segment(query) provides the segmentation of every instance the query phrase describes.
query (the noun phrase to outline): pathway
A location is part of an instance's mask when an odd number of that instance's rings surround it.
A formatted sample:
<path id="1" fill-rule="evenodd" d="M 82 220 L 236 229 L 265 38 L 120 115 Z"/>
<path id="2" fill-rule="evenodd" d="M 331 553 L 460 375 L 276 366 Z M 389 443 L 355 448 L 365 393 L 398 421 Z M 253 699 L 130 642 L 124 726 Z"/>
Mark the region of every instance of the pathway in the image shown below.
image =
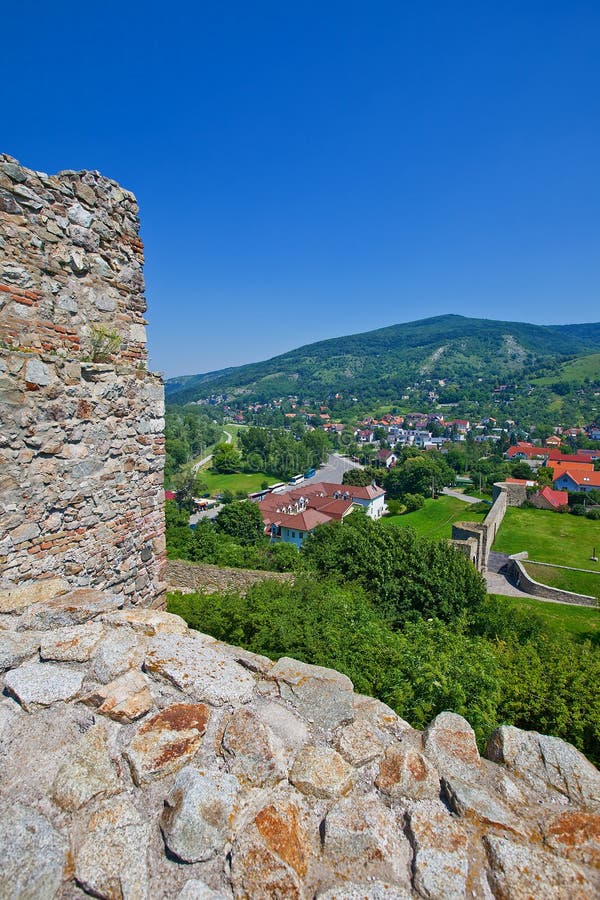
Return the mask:
<path id="1" fill-rule="evenodd" d="M 214 454 L 211 453 L 207 456 L 194 464 L 192 467 L 192 472 L 195 472 L 208 463 L 212 460 Z M 225 443 L 230 444 L 233 439 L 232 434 L 224 429 L 224 433 L 226 437 Z"/>
<path id="2" fill-rule="evenodd" d="M 454 491 L 447 487 L 444 487 L 442 491 L 443 494 L 450 497 L 461 500 L 468 504 L 477 504 L 483 502 L 480 498 L 470 496 L 465 494 L 458 491 Z"/>
<path id="3" fill-rule="evenodd" d="M 513 582 L 509 580 L 506 573 L 508 567 L 509 555 L 491 551 L 489 555 L 488 565 L 488 569 L 484 576 L 487 584 L 487 588 L 489 593 L 512 597 L 519 597 L 531 599 L 538 599 L 516 587 Z"/>

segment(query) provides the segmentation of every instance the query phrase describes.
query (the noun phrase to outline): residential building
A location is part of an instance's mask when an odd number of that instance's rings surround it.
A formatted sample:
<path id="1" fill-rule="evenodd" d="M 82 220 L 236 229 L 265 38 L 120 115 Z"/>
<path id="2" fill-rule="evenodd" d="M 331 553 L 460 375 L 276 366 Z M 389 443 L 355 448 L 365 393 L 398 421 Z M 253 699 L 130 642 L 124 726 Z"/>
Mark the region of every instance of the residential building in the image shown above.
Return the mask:
<path id="1" fill-rule="evenodd" d="M 563 507 L 568 505 L 568 492 L 556 490 L 546 486 L 534 496 L 531 498 L 531 502 L 538 508 L 543 509 L 547 509 L 556 511 Z"/>
<path id="2" fill-rule="evenodd" d="M 392 451 L 388 449 L 381 449 L 376 453 L 375 459 L 377 464 L 383 467 L 389 468 L 397 464 L 398 459 L 397 455 Z"/>
<path id="3" fill-rule="evenodd" d="M 587 493 L 593 490 L 600 490 L 600 472 L 588 471 L 571 471 L 567 470 L 554 480 L 553 487 L 557 490 L 563 490 L 580 493 Z"/>
<path id="4" fill-rule="evenodd" d="M 306 536 L 318 525 L 342 520 L 359 505 L 372 519 L 379 519 L 385 510 L 385 491 L 375 485 L 369 485 L 365 487 L 318 482 L 304 485 L 300 488 L 281 494 L 267 494 L 262 500 L 258 500 L 265 527 L 265 532 L 274 541 L 280 540 L 301 547 Z"/>

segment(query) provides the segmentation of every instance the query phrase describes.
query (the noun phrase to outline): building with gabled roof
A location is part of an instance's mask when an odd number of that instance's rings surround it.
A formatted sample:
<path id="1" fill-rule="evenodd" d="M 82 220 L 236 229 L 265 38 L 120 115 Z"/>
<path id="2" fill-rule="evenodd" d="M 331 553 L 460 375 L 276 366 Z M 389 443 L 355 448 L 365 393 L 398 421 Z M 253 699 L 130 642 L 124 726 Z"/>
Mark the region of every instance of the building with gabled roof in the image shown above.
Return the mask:
<path id="1" fill-rule="evenodd" d="M 557 490 L 564 490 L 579 493 L 587 493 L 593 490 L 600 490 L 600 472 L 573 470 L 564 471 L 553 483 L 553 487 Z"/>
<path id="2" fill-rule="evenodd" d="M 377 453 L 375 457 L 376 462 L 380 465 L 389 468 L 393 466 L 397 463 L 398 459 L 397 455 L 391 450 L 387 449 L 380 449 Z"/>
<path id="3" fill-rule="evenodd" d="M 556 490 L 546 486 L 531 498 L 531 502 L 538 508 L 556 511 L 563 507 L 568 505 L 568 492 Z"/>
<path id="4" fill-rule="evenodd" d="M 379 518 L 385 510 L 385 491 L 375 485 L 357 486 L 318 482 L 280 494 L 269 493 L 261 499 L 257 498 L 265 527 L 265 532 L 274 541 L 284 541 L 301 547 L 306 536 L 318 525 L 334 521 L 341 521 L 359 505 L 373 519 Z"/>

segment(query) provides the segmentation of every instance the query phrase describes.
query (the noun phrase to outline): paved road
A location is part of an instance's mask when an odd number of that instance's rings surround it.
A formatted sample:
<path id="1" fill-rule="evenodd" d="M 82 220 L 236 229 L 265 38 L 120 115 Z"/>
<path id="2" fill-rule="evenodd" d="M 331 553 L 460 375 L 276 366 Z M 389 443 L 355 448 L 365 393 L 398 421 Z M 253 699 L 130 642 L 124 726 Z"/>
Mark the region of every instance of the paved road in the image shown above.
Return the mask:
<path id="1" fill-rule="evenodd" d="M 287 485 L 285 491 L 283 489 L 281 493 L 300 488 L 304 485 L 320 482 L 327 482 L 335 484 L 342 484 L 343 475 L 347 471 L 356 468 L 364 468 L 358 463 L 352 462 L 349 458 L 343 457 L 336 453 L 329 455 L 326 463 L 318 468 L 314 476 L 310 479 L 306 479 L 299 485 L 295 486 Z"/>
<path id="2" fill-rule="evenodd" d="M 200 511 L 194 513 L 190 515 L 189 522 L 190 525 L 195 525 L 201 519 L 207 518 L 211 520 L 215 518 L 223 507 L 224 505 L 220 504 L 212 508 Z"/>
<path id="3" fill-rule="evenodd" d="M 192 467 L 192 471 L 195 472 L 200 468 L 205 465 L 212 460 L 214 454 L 210 454 L 196 463 Z M 231 433 L 225 430 L 223 431 L 226 436 L 225 444 L 232 443 L 233 438 Z"/>
<path id="4" fill-rule="evenodd" d="M 445 487 L 442 491 L 443 494 L 463 501 L 468 504 L 477 504 L 482 502 L 479 498 L 464 494 L 458 491 L 453 491 L 452 489 Z"/>

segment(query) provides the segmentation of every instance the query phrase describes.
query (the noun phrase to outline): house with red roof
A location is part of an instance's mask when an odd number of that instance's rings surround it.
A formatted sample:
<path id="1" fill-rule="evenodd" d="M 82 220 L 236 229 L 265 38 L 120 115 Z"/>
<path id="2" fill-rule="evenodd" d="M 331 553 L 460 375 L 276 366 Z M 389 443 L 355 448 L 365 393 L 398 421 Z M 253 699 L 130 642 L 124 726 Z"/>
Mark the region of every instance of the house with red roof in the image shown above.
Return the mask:
<path id="1" fill-rule="evenodd" d="M 504 455 L 510 460 L 521 460 L 544 459 L 550 451 L 539 447 L 528 442 L 520 441 L 514 446 L 509 447 Z"/>
<path id="2" fill-rule="evenodd" d="M 550 448 L 559 449 L 562 444 L 561 438 L 557 435 L 552 435 L 546 438 L 545 443 L 546 447 Z"/>
<path id="3" fill-rule="evenodd" d="M 397 464 L 398 459 L 397 455 L 392 451 L 388 449 L 381 449 L 376 453 L 375 459 L 378 465 L 383 466 L 389 468 Z"/>
<path id="4" fill-rule="evenodd" d="M 592 462 L 587 462 L 577 461 L 573 458 L 568 458 L 554 461 L 548 461 L 547 467 L 553 471 L 553 480 L 557 479 L 562 474 L 567 471 L 583 473 L 582 472 L 594 472 L 594 466 Z"/>
<path id="5" fill-rule="evenodd" d="M 385 490 L 374 485 L 356 486 L 318 482 L 281 494 L 268 494 L 258 501 L 265 528 L 265 533 L 274 541 L 283 541 L 301 547 L 306 536 L 319 525 L 335 521 L 341 521 L 358 506 L 364 508 L 367 515 L 375 519 L 380 517 L 385 509 Z"/>
<path id="6" fill-rule="evenodd" d="M 593 490 L 600 490 L 600 472 L 579 470 L 575 469 L 568 469 L 552 482 L 555 490 L 560 490 L 581 493 L 588 493 Z"/>
<path id="7" fill-rule="evenodd" d="M 531 498 L 531 502 L 538 508 L 556 511 L 563 507 L 568 505 L 568 492 L 556 490 L 546 486 L 533 497 Z"/>
<path id="8" fill-rule="evenodd" d="M 576 453 L 572 454 L 567 454 L 563 453 L 559 450 L 553 448 L 549 448 L 544 451 L 548 461 L 548 465 L 550 465 L 554 462 L 562 461 L 571 462 L 593 462 L 596 458 L 600 457 L 600 451 L 578 449 Z"/>

